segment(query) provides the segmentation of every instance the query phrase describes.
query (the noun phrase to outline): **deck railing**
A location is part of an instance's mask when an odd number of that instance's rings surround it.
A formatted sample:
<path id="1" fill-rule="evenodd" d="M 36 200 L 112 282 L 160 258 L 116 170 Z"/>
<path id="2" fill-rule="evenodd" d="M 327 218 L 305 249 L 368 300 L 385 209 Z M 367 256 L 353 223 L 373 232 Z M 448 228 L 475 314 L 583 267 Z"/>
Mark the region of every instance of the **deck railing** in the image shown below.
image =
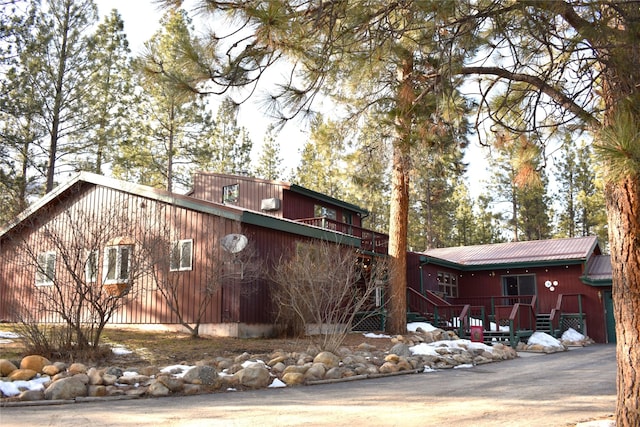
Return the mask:
<path id="1" fill-rule="evenodd" d="M 511 307 L 517 303 L 531 305 L 535 308 L 537 308 L 537 299 L 536 295 L 514 295 L 510 296 L 484 296 L 460 298 L 453 298 L 449 300 L 455 304 L 469 304 L 473 306 L 484 306 L 485 312 L 489 316 L 489 320 L 495 321 L 496 317 L 496 307 L 503 307 L 501 306 Z M 488 330 L 490 329 L 486 328 L 484 329 Z"/>
<path id="2" fill-rule="evenodd" d="M 388 248 L 389 236 L 385 234 L 380 233 L 350 224 L 344 223 L 324 216 L 322 217 L 307 218 L 297 219 L 296 221 L 315 226 L 328 229 L 361 239 L 361 250 L 377 253 L 388 253 Z"/>

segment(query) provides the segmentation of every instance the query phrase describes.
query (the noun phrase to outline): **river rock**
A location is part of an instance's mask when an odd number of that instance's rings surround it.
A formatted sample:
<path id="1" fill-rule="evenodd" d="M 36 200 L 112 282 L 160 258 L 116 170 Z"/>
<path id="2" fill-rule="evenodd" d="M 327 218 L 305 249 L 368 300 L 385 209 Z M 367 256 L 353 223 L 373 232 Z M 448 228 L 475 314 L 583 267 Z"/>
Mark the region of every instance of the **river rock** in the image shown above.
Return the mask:
<path id="1" fill-rule="evenodd" d="M 88 370 L 87 366 L 82 363 L 72 363 L 67 369 L 68 372 L 73 375 L 78 374 L 86 374 L 87 370 Z"/>
<path id="2" fill-rule="evenodd" d="M 304 374 L 296 372 L 288 372 L 290 373 L 285 373 L 282 378 L 282 380 L 285 384 L 293 386 L 296 385 L 300 385 L 304 383 Z"/>
<path id="3" fill-rule="evenodd" d="M 206 385 L 214 385 L 219 384 L 219 380 L 217 372 L 214 367 L 208 366 L 195 366 L 186 372 L 183 378 L 185 382 L 193 384 Z"/>
<path id="4" fill-rule="evenodd" d="M 28 381 L 36 377 L 37 373 L 36 371 L 29 369 L 20 368 L 13 371 L 9 374 L 8 378 L 12 381 Z"/>
<path id="5" fill-rule="evenodd" d="M 171 393 L 169 389 L 159 381 L 153 381 L 149 386 L 147 390 L 147 392 L 149 395 L 157 397 L 162 396 L 167 396 Z"/>
<path id="6" fill-rule="evenodd" d="M 340 361 L 339 357 L 332 353 L 327 351 L 324 351 L 319 353 L 314 357 L 313 362 L 316 363 L 320 363 L 324 364 L 328 368 L 330 368 L 338 366 Z"/>

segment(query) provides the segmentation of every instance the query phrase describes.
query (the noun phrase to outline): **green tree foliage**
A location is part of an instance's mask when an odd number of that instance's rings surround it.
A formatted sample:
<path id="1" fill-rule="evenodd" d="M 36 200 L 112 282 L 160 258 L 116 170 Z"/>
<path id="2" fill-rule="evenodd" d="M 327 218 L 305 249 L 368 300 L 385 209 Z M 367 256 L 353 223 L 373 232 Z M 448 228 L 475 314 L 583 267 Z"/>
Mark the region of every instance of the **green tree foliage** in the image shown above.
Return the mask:
<path id="1" fill-rule="evenodd" d="M 77 1 L 69 0 L 48 0 L 42 5 L 38 2 L 32 2 L 28 30 L 22 32 L 19 54 L 21 66 L 36 102 L 39 106 L 38 115 L 34 116 L 40 127 L 47 130 L 47 137 L 34 142 L 39 151 L 33 154 L 46 157 L 41 167 L 46 179 L 45 192 L 53 190 L 56 175 L 63 171 L 75 168 L 75 154 L 83 150 L 89 143 L 78 139 L 83 129 L 87 126 L 89 83 L 92 70 L 88 56 L 93 44 L 89 29 L 97 20 L 97 9 L 92 0 Z"/>
<path id="2" fill-rule="evenodd" d="M 255 169 L 255 175 L 260 178 L 271 180 L 278 180 L 283 179 L 284 173 L 282 167 L 283 159 L 281 156 L 281 151 L 280 146 L 276 139 L 273 126 L 269 126 L 265 134 L 261 150 L 257 160 L 257 165 Z"/>
<path id="3" fill-rule="evenodd" d="M 527 240 L 537 240 L 549 237 L 551 230 L 551 222 L 548 214 L 550 203 L 546 193 L 547 180 L 540 165 L 541 161 L 539 147 L 524 136 L 515 136 L 500 132 L 496 137 L 494 144 L 496 155 L 490 159 L 493 174 L 492 187 L 493 194 L 498 196 L 495 202 L 509 205 L 509 212 L 508 227 L 511 231 L 512 241 Z"/>
<path id="4" fill-rule="evenodd" d="M 340 122 L 328 120 L 318 123 L 312 127 L 310 139 L 304 146 L 301 153 L 301 159 L 294 175 L 294 180 L 300 185 L 339 199 L 345 199 L 347 172 L 345 160 L 347 153 L 348 143 L 346 133 Z"/>
<path id="5" fill-rule="evenodd" d="M 117 142 L 126 140 L 130 138 L 129 116 L 135 103 L 133 75 L 130 53 L 126 36 L 124 32 L 124 21 L 115 9 L 97 26 L 92 48 L 88 55 L 88 59 L 93 69 L 90 75 L 87 101 L 88 105 L 86 118 L 89 124 L 84 132 L 83 141 L 91 141 L 79 155 L 81 159 L 81 168 L 99 174 L 106 172 L 105 166 L 110 164 L 117 148 Z"/>
<path id="6" fill-rule="evenodd" d="M 222 102 L 218 110 L 210 135 L 198 146 L 198 150 L 194 160 L 205 169 L 210 171 L 228 174 L 247 174 L 250 169 L 250 156 L 253 145 L 247 129 L 237 123 L 237 106 L 232 99 L 227 97 Z"/>
<path id="7" fill-rule="evenodd" d="M 180 57 L 184 45 L 199 43 L 190 34 L 190 20 L 183 10 L 172 10 L 165 15 L 161 21 L 162 29 L 147 42 L 145 54 L 136 61 L 141 91 L 137 100 L 137 107 L 133 114 L 133 122 L 135 126 L 131 131 L 131 138 L 120 141 L 119 156 L 114 160 L 113 173 L 117 177 L 157 187 L 163 187 L 172 192 L 175 184 L 183 188 L 188 187 L 190 180 L 190 172 L 194 164 L 201 164 L 206 151 L 213 136 L 214 122 L 203 101 L 197 94 L 183 90 L 172 81 L 165 78 L 163 72 L 181 73 L 184 71 Z"/>
<path id="8" fill-rule="evenodd" d="M 388 233 L 389 227 L 390 165 L 390 142 L 378 120 L 374 117 L 368 116 L 359 131 L 354 143 L 354 148 L 345 156 L 346 166 L 345 170 L 350 172 L 349 178 L 345 183 L 347 200 L 356 205 L 367 209 L 369 213 L 363 223 L 366 228 L 382 233 Z"/>

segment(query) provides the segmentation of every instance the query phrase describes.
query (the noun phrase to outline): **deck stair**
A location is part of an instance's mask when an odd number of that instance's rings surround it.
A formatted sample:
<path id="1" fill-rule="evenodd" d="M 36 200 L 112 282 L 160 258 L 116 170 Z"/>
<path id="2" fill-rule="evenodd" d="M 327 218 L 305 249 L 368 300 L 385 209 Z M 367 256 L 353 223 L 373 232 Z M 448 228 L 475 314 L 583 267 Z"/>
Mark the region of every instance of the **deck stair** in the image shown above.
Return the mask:
<path id="1" fill-rule="evenodd" d="M 552 336 L 555 336 L 552 326 L 552 323 L 550 318 L 550 314 L 538 313 L 536 316 L 536 331 L 544 332 Z"/>

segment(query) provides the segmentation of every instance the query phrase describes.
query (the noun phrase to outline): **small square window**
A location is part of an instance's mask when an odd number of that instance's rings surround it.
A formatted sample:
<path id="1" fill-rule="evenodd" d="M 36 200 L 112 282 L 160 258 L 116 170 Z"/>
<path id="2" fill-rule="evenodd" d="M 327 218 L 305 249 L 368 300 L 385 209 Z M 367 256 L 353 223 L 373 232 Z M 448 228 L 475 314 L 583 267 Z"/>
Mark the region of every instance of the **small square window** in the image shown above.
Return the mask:
<path id="1" fill-rule="evenodd" d="M 192 270 L 192 264 L 193 242 L 192 238 L 185 240 L 174 241 L 171 248 L 170 271 L 179 271 Z"/>
<path id="2" fill-rule="evenodd" d="M 239 199 L 239 184 L 232 184 L 234 185 L 223 186 L 223 195 L 222 202 L 225 204 L 237 204 Z"/>

